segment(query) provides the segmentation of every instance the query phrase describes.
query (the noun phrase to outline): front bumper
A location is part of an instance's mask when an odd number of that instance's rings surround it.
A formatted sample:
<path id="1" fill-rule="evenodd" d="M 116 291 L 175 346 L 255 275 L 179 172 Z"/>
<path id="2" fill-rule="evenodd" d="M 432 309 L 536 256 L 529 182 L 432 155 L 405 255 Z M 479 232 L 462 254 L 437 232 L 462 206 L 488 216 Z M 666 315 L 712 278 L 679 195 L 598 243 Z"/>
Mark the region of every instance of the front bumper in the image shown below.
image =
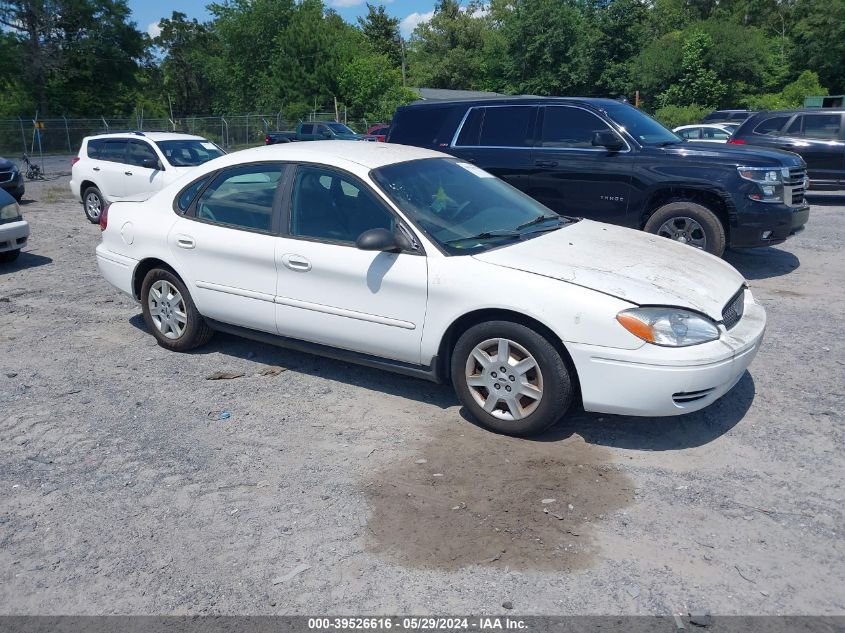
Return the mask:
<path id="1" fill-rule="evenodd" d="M 21 249 L 26 245 L 30 232 L 29 224 L 24 220 L 14 221 L 0 224 L 0 252 L 12 251 Z"/>
<path id="2" fill-rule="evenodd" d="M 101 274 L 110 284 L 134 299 L 133 282 L 134 271 L 139 261 L 110 251 L 104 247 L 102 243 L 96 247 L 96 252 L 97 264 Z"/>
<path id="3" fill-rule="evenodd" d="M 646 344 L 635 350 L 623 350 L 580 344 L 567 344 L 580 381 L 584 409 L 588 411 L 637 416 L 670 416 L 693 412 L 708 406 L 731 390 L 739 381 L 757 353 L 764 334 L 766 320 L 765 311 L 746 292 L 744 317 L 730 331 L 723 330 L 720 340 L 684 348 L 668 348 Z"/>
<path id="4" fill-rule="evenodd" d="M 738 209 L 730 228 L 730 246 L 737 248 L 769 246 L 781 243 L 803 229 L 809 218 L 809 205 L 805 203 L 795 206 L 759 202 L 751 200 L 746 200 L 744 206 Z"/>

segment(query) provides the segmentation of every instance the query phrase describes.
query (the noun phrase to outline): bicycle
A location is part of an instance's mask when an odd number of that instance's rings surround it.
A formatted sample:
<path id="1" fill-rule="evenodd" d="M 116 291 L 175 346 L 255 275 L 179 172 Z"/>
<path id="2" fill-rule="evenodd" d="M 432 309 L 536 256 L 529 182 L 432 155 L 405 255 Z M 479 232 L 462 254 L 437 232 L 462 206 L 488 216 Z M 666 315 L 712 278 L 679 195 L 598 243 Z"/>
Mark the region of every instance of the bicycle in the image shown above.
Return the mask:
<path id="1" fill-rule="evenodd" d="M 26 168 L 25 175 L 28 180 L 44 180 L 44 173 L 39 165 L 31 162 L 27 154 L 25 152 L 22 157 L 22 163 Z"/>

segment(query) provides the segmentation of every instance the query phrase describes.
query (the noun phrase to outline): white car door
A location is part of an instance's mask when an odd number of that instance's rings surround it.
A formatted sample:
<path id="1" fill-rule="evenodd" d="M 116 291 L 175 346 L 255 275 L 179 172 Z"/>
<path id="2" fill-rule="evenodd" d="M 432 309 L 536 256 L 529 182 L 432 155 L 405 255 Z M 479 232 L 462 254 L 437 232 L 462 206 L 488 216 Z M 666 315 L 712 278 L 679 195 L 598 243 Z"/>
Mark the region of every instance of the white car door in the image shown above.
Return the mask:
<path id="1" fill-rule="evenodd" d="M 124 173 L 124 195 L 129 196 L 142 193 L 158 191 L 162 188 L 165 176 L 159 156 L 148 142 L 140 139 L 133 139 L 128 142 L 126 157 L 126 163 Z"/>
<path id="2" fill-rule="evenodd" d="M 277 275 L 275 255 L 280 222 L 278 184 L 285 167 L 278 163 L 263 163 L 228 168 L 218 173 L 203 191 L 197 196 L 200 187 L 189 186 L 177 199 L 177 207 L 186 211 L 169 231 L 168 243 L 200 313 L 209 318 L 231 324 L 272 333 L 276 332 L 275 296 Z"/>
<path id="3" fill-rule="evenodd" d="M 124 173 L 126 169 L 126 152 L 128 139 L 123 138 L 103 138 L 89 141 L 89 156 L 91 156 L 91 145 L 94 144 L 95 156 L 92 161 L 90 178 L 97 186 L 106 200 L 111 201 L 124 197 L 125 193 Z"/>
<path id="4" fill-rule="evenodd" d="M 290 337 L 415 364 L 420 363 L 420 346 L 427 304 L 427 260 L 423 253 L 391 253 L 358 250 L 354 242 L 363 231 L 375 228 L 395 229 L 398 219 L 365 184 L 345 172 L 314 166 L 299 166 L 293 181 L 288 220 L 276 249 L 278 274 L 276 319 L 279 334 Z"/>

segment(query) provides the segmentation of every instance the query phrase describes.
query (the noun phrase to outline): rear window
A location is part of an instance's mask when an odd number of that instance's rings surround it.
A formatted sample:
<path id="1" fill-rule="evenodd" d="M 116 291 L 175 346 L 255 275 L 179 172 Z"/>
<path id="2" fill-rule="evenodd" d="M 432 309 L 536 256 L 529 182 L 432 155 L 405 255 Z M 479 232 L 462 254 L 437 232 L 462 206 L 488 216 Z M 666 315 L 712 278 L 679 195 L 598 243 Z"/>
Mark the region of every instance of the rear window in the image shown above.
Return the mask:
<path id="1" fill-rule="evenodd" d="M 88 141 L 87 150 L 87 154 L 89 158 L 114 162 L 125 162 L 125 152 L 128 140 L 124 139 L 92 139 Z"/>
<path id="2" fill-rule="evenodd" d="M 388 139 L 392 143 L 398 143 L 422 147 L 431 147 L 446 146 L 450 144 L 455 131 L 466 111 L 466 107 L 434 106 L 436 107 L 414 107 L 399 109 L 396 114 Z"/>
<path id="3" fill-rule="evenodd" d="M 529 128 L 531 121 L 531 116 L 535 109 L 530 106 L 506 106 L 502 107 L 486 107 L 482 124 L 479 145 L 491 147 L 523 147 L 530 144 Z"/>
<path id="4" fill-rule="evenodd" d="M 772 135 L 778 133 L 788 121 L 790 117 L 788 116 L 778 116 L 765 119 L 754 128 L 753 132 L 759 134 L 767 134 Z"/>

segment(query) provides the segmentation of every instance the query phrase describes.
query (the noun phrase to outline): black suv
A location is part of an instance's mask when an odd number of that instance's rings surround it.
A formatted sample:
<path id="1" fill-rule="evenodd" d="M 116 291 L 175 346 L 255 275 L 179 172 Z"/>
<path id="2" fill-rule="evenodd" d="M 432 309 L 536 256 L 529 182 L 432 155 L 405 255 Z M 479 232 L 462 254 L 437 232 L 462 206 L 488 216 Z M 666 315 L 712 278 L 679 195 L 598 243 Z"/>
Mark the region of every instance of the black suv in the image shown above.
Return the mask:
<path id="1" fill-rule="evenodd" d="M 748 110 L 717 110 L 705 116 L 701 123 L 740 123 L 756 113 Z"/>
<path id="2" fill-rule="evenodd" d="M 398 108 L 386 141 L 444 151 L 484 169 L 524 191 L 559 214 L 580 216 L 646 230 L 720 255 L 726 246 L 747 247 L 777 244 L 804 227 L 810 211 L 804 200 L 806 165 L 798 155 L 778 150 L 687 142 L 629 104 L 609 99 L 517 97 L 445 102 L 425 102 Z"/>
<path id="3" fill-rule="evenodd" d="M 815 189 L 840 189 L 845 187 L 845 109 L 813 109 L 761 112 L 750 118 L 735 131 L 728 143 L 784 149 L 801 155 L 807 164 L 811 187 Z"/>

